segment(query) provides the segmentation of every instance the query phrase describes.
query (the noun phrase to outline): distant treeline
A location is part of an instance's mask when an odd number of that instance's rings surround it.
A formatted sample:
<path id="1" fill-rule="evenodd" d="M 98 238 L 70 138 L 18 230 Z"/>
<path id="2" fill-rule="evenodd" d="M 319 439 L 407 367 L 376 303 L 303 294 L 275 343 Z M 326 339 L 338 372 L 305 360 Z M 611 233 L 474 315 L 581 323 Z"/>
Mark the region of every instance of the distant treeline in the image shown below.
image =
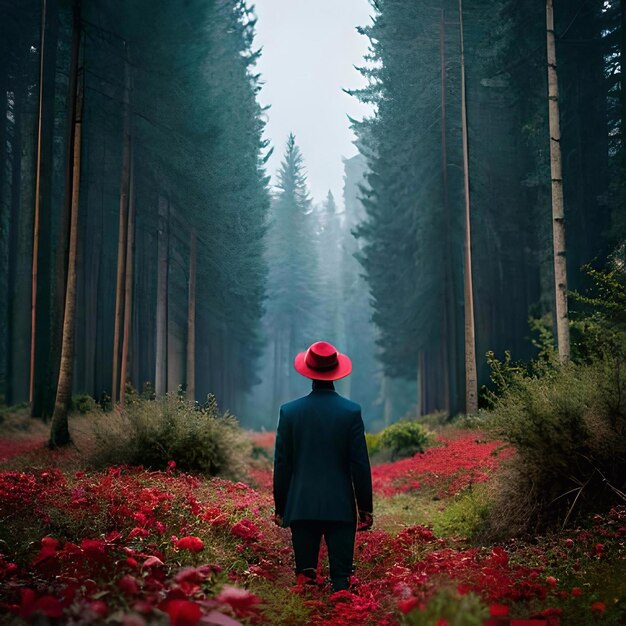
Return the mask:
<path id="1" fill-rule="evenodd" d="M 468 169 L 475 332 L 479 382 L 488 382 L 485 352 L 511 350 L 515 359 L 526 359 L 533 355 L 528 319 L 554 313 L 554 294 L 546 39 L 546 0 L 441 0 L 429 4 L 407 0 L 375 0 L 373 22 L 360 30 L 370 41 L 370 52 L 361 70 L 370 86 L 353 93 L 361 100 L 377 105 L 373 117 L 354 124 L 368 171 L 359 191 L 367 216 L 356 232 L 362 243 L 361 258 L 374 302 L 374 319 L 380 331 L 381 356 L 387 376 L 417 380 L 421 414 L 440 409 L 454 414 L 465 409 L 464 247 L 465 225 L 464 169 Z M 626 89 L 622 60 L 626 47 L 626 8 L 623 0 L 555 0 L 555 22 L 568 273 L 570 289 L 585 289 L 584 263 L 602 267 L 610 257 L 623 262 L 626 237 L 626 163 L 625 159 Z M 463 163 L 460 22 L 462 15 L 464 29 L 469 168 Z"/>
<path id="2" fill-rule="evenodd" d="M 255 98 L 260 86 L 253 67 L 258 54 L 252 49 L 255 19 L 246 3 L 238 0 L 194 0 L 165 2 L 96 0 L 4 0 L 0 1 L 0 393 L 9 404 L 32 400 L 33 415 L 51 415 L 56 400 L 67 404 L 69 390 L 120 399 L 127 381 L 139 388 L 148 380 L 159 394 L 186 385 L 188 394 L 201 400 L 211 391 L 228 407 L 255 382 L 254 361 L 261 348 L 260 323 L 266 271 L 261 251 L 269 199 L 265 173 L 262 111 Z M 57 395 L 60 373 L 64 389 Z"/>

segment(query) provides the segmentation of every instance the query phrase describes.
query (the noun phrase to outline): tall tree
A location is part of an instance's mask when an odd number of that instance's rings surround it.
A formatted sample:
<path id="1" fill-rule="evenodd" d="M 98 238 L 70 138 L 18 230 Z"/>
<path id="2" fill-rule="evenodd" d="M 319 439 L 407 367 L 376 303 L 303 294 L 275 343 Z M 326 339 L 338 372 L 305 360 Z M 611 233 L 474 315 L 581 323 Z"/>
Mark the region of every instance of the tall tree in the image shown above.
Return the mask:
<path id="1" fill-rule="evenodd" d="M 188 310 L 187 333 L 186 360 L 186 375 L 187 397 L 194 401 L 195 399 L 195 376 L 196 328 L 196 261 L 197 257 L 196 248 L 196 230 L 192 228 L 190 238 L 188 292 Z"/>
<path id="2" fill-rule="evenodd" d="M 464 245 L 464 261 L 463 265 L 464 283 L 465 347 L 465 376 L 466 398 L 465 409 L 467 414 L 472 415 L 478 412 L 478 386 L 476 364 L 475 332 L 472 254 L 471 221 L 470 185 L 469 170 L 469 149 L 465 73 L 465 53 L 462 0 L 459 0 L 460 63 L 461 75 L 461 115 L 464 185 L 465 212 Z"/>
<path id="3" fill-rule="evenodd" d="M 302 155 L 295 141 L 295 136 L 290 134 L 281 166 L 278 173 L 277 191 L 270 211 L 270 225 L 267 237 L 267 261 L 269 266 L 268 289 L 268 301 L 264 320 L 267 336 L 271 338 L 274 370 L 272 378 L 274 382 L 273 406 L 278 406 L 294 393 L 292 367 L 292 361 L 297 351 L 305 349 L 315 340 L 317 270 L 316 253 L 314 245 L 315 226 Z"/>
<path id="4" fill-rule="evenodd" d="M 113 345 L 113 369 L 111 389 L 111 396 L 114 403 L 118 400 L 118 388 L 123 396 L 124 380 L 119 381 L 120 338 L 123 333 L 124 321 L 125 297 L 124 278 L 127 273 L 126 266 L 128 261 L 127 252 L 128 221 L 130 181 L 131 135 L 131 109 L 130 96 L 132 85 L 131 69 L 128 51 L 128 44 L 124 41 L 125 59 L 124 112 L 123 141 L 122 139 L 123 151 L 121 173 L 119 209 L 119 227 L 117 261 L 115 311 Z"/>
<path id="5" fill-rule="evenodd" d="M 556 308 L 557 343 L 560 360 L 565 363 L 570 357 L 569 324 L 567 297 L 567 279 L 565 233 L 565 216 L 563 198 L 563 188 L 560 123 L 559 114 L 559 98 L 554 25 L 554 13 L 553 0 L 547 0 L 546 6 L 548 95 L 550 146 L 550 162 L 552 197 L 552 208 L 554 271 Z"/>
<path id="6" fill-rule="evenodd" d="M 83 98 L 84 94 L 83 73 L 79 71 L 76 96 L 74 127 L 72 187 L 72 199 L 70 219 L 69 250 L 63 328 L 61 359 L 54 412 L 52 418 L 49 442 L 49 446 L 53 448 L 69 444 L 71 440 L 68 425 L 68 413 L 71 401 L 73 365 L 74 355 L 74 337 L 76 294 L 76 269 L 78 237 L 78 222 L 80 183 Z M 77 14 L 76 21 L 80 20 L 80 0 L 78 0 L 75 10 Z"/>

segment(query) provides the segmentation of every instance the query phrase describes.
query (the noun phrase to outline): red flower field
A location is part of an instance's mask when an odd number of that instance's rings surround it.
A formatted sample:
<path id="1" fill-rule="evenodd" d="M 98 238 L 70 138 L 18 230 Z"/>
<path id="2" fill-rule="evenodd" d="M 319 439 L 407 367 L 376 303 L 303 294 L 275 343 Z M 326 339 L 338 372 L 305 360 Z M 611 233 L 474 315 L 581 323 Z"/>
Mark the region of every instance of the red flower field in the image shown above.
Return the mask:
<path id="1" fill-rule="evenodd" d="M 590 528 L 574 530 L 528 543 L 514 542 L 506 545 L 476 546 L 457 536 L 437 536 L 430 527 L 412 524 L 395 533 L 381 526 L 358 535 L 352 592 L 331 593 L 325 581 L 326 570 L 323 553 L 317 585 L 304 584 L 294 578 L 289 532 L 272 524 L 271 466 L 255 460 L 250 471 L 250 484 L 198 477 L 179 472 L 172 463 L 167 471 L 148 471 L 141 468 L 113 467 L 104 472 L 66 471 L 56 467 L 0 471 L 0 623 L 48 623 L 192 626 L 196 624 L 234 625 L 239 624 L 467 624 L 475 622 L 450 621 L 447 615 L 469 610 L 484 624 L 624 624 L 624 585 L 605 586 L 606 577 L 624 575 L 626 511 L 619 507 L 606 516 L 597 516 Z M 511 452 L 499 452 L 499 443 L 481 441 L 477 432 L 465 432 L 442 438 L 439 445 L 411 458 L 374 467 L 373 474 L 378 503 L 399 493 L 417 498 L 423 485 L 448 502 L 477 483 L 487 481 Z M 271 448 L 272 438 L 267 436 L 255 443 Z"/>

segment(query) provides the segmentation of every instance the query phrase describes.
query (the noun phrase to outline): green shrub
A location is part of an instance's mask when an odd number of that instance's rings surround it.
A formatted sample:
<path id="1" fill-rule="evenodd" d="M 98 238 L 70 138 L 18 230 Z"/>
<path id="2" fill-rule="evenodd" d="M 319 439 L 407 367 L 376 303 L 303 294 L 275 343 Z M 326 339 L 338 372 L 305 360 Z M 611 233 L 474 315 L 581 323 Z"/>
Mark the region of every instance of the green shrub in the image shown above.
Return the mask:
<path id="1" fill-rule="evenodd" d="M 97 405 L 96 401 L 90 396 L 86 394 L 81 394 L 72 396 L 71 407 L 72 411 L 78 412 L 82 414 L 90 413 L 95 410 Z"/>
<path id="2" fill-rule="evenodd" d="M 379 448 L 390 451 L 392 459 L 402 457 L 411 456 L 418 452 L 422 452 L 431 440 L 431 432 L 421 424 L 415 421 L 407 420 L 401 420 L 385 428 L 379 435 Z"/>
<path id="3" fill-rule="evenodd" d="M 418 418 L 419 423 L 428 428 L 432 430 L 448 426 L 452 420 L 447 412 L 436 412 L 424 415 L 423 415 Z"/>
<path id="4" fill-rule="evenodd" d="M 425 609 L 417 607 L 402 617 L 401 623 L 408 626 L 431 626 L 444 622 L 450 626 L 483 626 L 485 619 L 489 617 L 488 609 L 477 595 L 470 593 L 463 595 L 443 589 L 430 599 Z"/>
<path id="5" fill-rule="evenodd" d="M 626 368 L 615 360 L 608 359 L 590 364 L 570 364 L 548 372 L 542 378 L 519 376 L 496 403 L 488 422 L 494 435 L 512 444 L 517 452 L 507 472 L 500 477 L 500 487 L 491 515 L 492 528 L 495 534 L 515 534 L 528 531 L 535 532 L 558 523 L 564 525 L 573 520 L 576 514 L 600 510 L 618 500 L 618 492 L 626 489 Z"/>
<path id="6" fill-rule="evenodd" d="M 96 423 L 96 435 L 98 450 L 92 458 L 92 463 L 97 467 L 115 464 L 139 465 L 152 469 L 165 469 L 170 461 L 174 461 L 178 469 L 212 475 L 221 475 L 236 479 L 245 476 L 245 459 L 249 458 L 252 444 L 233 415 L 220 413 L 216 401 L 212 396 L 200 410 L 191 402 L 168 395 L 152 401 L 136 398 L 120 412 L 104 416 Z"/>
<path id="7" fill-rule="evenodd" d="M 370 458 L 376 455 L 380 452 L 380 434 L 374 433 L 366 433 L 365 437 L 368 451 Z"/>

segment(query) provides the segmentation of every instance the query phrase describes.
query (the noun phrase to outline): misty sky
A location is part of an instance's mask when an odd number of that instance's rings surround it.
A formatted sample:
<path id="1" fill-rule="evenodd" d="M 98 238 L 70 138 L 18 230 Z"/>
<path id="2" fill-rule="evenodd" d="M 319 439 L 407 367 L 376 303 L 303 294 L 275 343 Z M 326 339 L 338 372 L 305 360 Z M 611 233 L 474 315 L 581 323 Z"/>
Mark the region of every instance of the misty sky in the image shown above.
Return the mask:
<path id="1" fill-rule="evenodd" d="M 330 188 L 338 203 L 342 205 L 343 173 L 342 158 L 356 154 L 347 115 L 360 119 L 369 109 L 343 92 L 342 88 L 362 87 L 364 80 L 353 66 L 362 64 L 362 58 L 367 49 L 367 39 L 356 32 L 355 26 L 369 24 L 371 9 L 368 0 L 256 0 L 257 28 L 256 47 L 263 47 L 263 54 L 257 66 L 264 83 L 260 98 L 262 104 L 270 104 L 266 134 L 276 151 L 268 163 L 268 172 L 273 175 L 281 163 L 289 131 L 293 131 L 304 156 L 310 191 L 316 201 L 321 201 Z"/>

